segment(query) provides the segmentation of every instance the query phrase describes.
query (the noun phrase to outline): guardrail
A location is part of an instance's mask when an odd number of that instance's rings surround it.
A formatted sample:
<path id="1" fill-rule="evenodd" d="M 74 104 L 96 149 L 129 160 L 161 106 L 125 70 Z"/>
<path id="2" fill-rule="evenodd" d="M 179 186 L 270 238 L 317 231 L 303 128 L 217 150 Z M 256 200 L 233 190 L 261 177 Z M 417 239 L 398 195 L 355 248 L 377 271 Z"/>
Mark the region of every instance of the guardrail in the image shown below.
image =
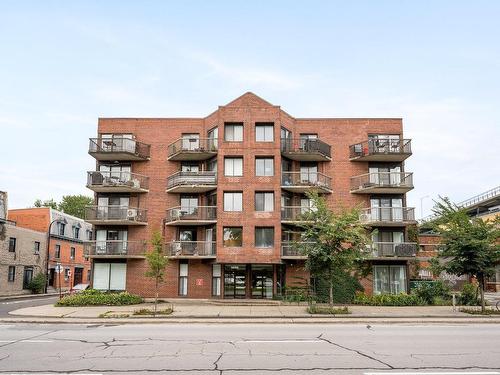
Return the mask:
<path id="1" fill-rule="evenodd" d="M 282 177 L 281 186 L 298 187 L 318 187 L 325 188 L 331 190 L 331 177 L 319 172 L 293 172 L 287 171 L 282 173 Z"/>
<path id="2" fill-rule="evenodd" d="M 142 189 L 147 190 L 149 187 L 149 177 L 131 172 L 101 171 L 87 171 L 87 187 L 125 187 L 133 189 Z"/>
<path id="3" fill-rule="evenodd" d="M 319 139 L 311 138 L 306 139 L 300 138 L 281 138 L 281 151 L 285 153 L 289 152 L 300 153 L 318 153 L 328 158 L 331 158 L 331 146 L 324 142 Z"/>
<path id="4" fill-rule="evenodd" d="M 88 256 L 140 256 L 145 254 L 146 250 L 146 241 L 133 241 L 113 240 L 99 241 L 89 241 L 84 243 L 84 254 Z"/>
<path id="5" fill-rule="evenodd" d="M 133 139 L 120 136 L 114 136 L 109 138 L 105 137 L 99 138 L 89 138 L 89 153 L 126 153 L 133 154 L 139 157 L 146 159 L 150 157 L 150 145 Z"/>
<path id="6" fill-rule="evenodd" d="M 366 189 L 374 187 L 402 187 L 413 188 L 413 173 L 403 172 L 373 172 L 357 176 L 351 177 L 351 190 L 359 190 Z"/>
<path id="7" fill-rule="evenodd" d="M 187 152 L 191 153 L 198 152 L 205 152 L 212 153 L 217 151 L 218 147 L 218 138 L 195 138 L 197 137 L 189 138 L 187 137 L 178 139 L 169 145 L 168 146 L 168 157 L 170 157 L 181 152 Z"/>
<path id="8" fill-rule="evenodd" d="M 216 220 L 217 216 L 217 206 L 196 206 L 188 207 L 178 206 L 167 210 L 167 214 L 166 219 L 167 222 L 182 221 L 209 221 Z"/>
<path id="9" fill-rule="evenodd" d="M 360 220 L 362 223 L 393 222 L 411 222 L 415 221 L 415 217 L 414 208 L 402 207 L 371 207 L 373 208 L 362 209 L 360 216 Z"/>
<path id="10" fill-rule="evenodd" d="M 408 242 L 399 243 L 391 242 L 373 242 L 371 248 L 372 252 L 372 256 L 379 257 L 412 257 L 416 256 L 417 250 L 417 244 Z"/>
<path id="11" fill-rule="evenodd" d="M 180 171 L 168 177 L 167 182 L 167 189 L 169 189 L 178 186 L 201 185 L 217 185 L 217 175 L 215 171 L 192 172 L 188 172 Z"/>
<path id="12" fill-rule="evenodd" d="M 90 221 L 123 221 L 126 225 L 126 222 L 147 222 L 147 210 L 134 207 L 124 206 L 87 206 L 85 209 L 85 220 Z"/>
<path id="13" fill-rule="evenodd" d="M 212 241 L 173 241 L 166 244 L 166 248 L 167 252 L 170 256 L 216 256 L 216 242 Z"/>
<path id="14" fill-rule="evenodd" d="M 350 146 L 350 158 L 354 158 L 378 154 L 411 154 L 411 139 L 370 139 Z"/>

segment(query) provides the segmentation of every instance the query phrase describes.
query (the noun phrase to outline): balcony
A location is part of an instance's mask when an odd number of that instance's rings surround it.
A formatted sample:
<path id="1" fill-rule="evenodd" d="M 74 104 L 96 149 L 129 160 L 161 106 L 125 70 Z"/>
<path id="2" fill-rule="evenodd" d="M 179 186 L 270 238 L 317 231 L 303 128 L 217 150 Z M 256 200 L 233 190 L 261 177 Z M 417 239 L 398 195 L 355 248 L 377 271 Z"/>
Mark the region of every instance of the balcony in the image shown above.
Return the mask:
<path id="1" fill-rule="evenodd" d="M 217 147 L 218 149 L 217 139 L 211 138 L 199 139 L 201 138 L 182 138 L 177 140 L 168 146 L 168 160 L 175 161 L 197 161 L 210 159 L 217 154 Z"/>
<path id="2" fill-rule="evenodd" d="M 167 187 L 166 191 L 172 193 L 200 193 L 215 190 L 217 186 L 217 175 L 215 171 L 189 172 L 180 171 L 168 177 L 167 182 Z"/>
<path id="3" fill-rule="evenodd" d="M 84 243 L 84 254 L 92 258 L 143 258 L 146 251 L 146 241 L 133 241 L 111 240 L 105 241 L 90 241 Z"/>
<path id="4" fill-rule="evenodd" d="M 393 162 L 401 162 L 408 158 L 412 154 L 411 149 L 411 139 L 369 139 L 369 140 L 359 143 L 350 146 L 350 161 L 370 161 Z"/>
<path id="5" fill-rule="evenodd" d="M 367 225 L 374 226 L 403 226 L 417 223 L 415 219 L 414 208 L 400 207 L 374 207 L 372 208 L 364 209 L 360 215 L 360 222 Z"/>
<path id="6" fill-rule="evenodd" d="M 303 254 L 300 250 L 301 245 L 308 244 L 305 242 L 301 242 L 283 241 L 281 245 L 281 258 L 284 259 L 305 259 L 308 257 L 307 256 Z"/>
<path id="7" fill-rule="evenodd" d="M 90 138 L 89 149 L 88 153 L 98 160 L 103 161 L 142 161 L 150 159 L 150 145 L 138 141 L 134 139 L 128 138 L 121 136 L 112 136 L 114 137 L 98 138 Z"/>
<path id="8" fill-rule="evenodd" d="M 393 242 L 375 242 L 371 245 L 369 257 L 374 259 L 385 258 L 412 258 L 416 256 L 417 250 L 417 244 L 408 242 L 397 243 Z"/>
<path id="9" fill-rule="evenodd" d="M 126 193 L 144 193 L 148 192 L 149 186 L 149 177 L 129 172 L 94 171 L 89 171 L 87 174 L 87 188 L 95 192 Z"/>
<path id="10" fill-rule="evenodd" d="M 303 215 L 311 211 L 310 207 L 292 206 L 283 206 L 281 209 L 281 223 L 286 224 L 296 224 L 306 222 L 303 217 Z"/>
<path id="11" fill-rule="evenodd" d="M 209 225 L 217 223 L 217 207 L 213 206 L 195 206 L 193 207 L 177 207 L 167 210 L 166 225 L 172 225 L 181 226 L 186 225 L 190 226 L 195 225 Z"/>
<path id="12" fill-rule="evenodd" d="M 331 161 L 331 146 L 324 142 L 318 139 L 281 139 L 281 152 L 283 156 L 295 161 Z"/>
<path id="13" fill-rule="evenodd" d="M 216 258 L 216 242 L 208 241 L 173 241 L 166 244 L 166 252 L 170 257 L 177 258 Z"/>
<path id="14" fill-rule="evenodd" d="M 147 210 L 133 207 L 123 206 L 88 206 L 85 210 L 85 220 L 90 223 L 96 225 L 147 225 Z"/>
<path id="15" fill-rule="evenodd" d="M 403 194 L 413 189 L 413 174 L 404 172 L 374 172 L 356 176 L 351 178 L 351 193 L 360 194 Z"/>
<path id="16" fill-rule="evenodd" d="M 282 172 L 281 188 L 295 193 L 304 193 L 308 191 L 315 190 L 324 193 L 332 193 L 331 184 L 331 177 L 325 175 L 319 172 Z"/>

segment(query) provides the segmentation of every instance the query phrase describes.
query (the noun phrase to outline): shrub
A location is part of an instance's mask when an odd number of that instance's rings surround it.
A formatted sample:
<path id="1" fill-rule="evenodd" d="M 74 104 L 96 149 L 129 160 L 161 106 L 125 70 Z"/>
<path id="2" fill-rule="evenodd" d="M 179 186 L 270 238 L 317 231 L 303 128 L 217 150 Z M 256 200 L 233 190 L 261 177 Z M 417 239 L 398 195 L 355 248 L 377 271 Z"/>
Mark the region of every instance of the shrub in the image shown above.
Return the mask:
<path id="1" fill-rule="evenodd" d="M 425 305 L 425 301 L 418 296 L 413 294 L 381 294 L 377 295 L 369 296 L 363 293 L 358 293 L 355 297 L 354 302 L 355 304 L 377 306 L 418 306 Z"/>
<path id="2" fill-rule="evenodd" d="M 155 311 L 150 309 L 144 308 L 143 309 L 139 309 L 134 311 L 133 315 L 148 316 L 152 315 L 154 316 L 155 315 Z M 169 315 L 173 312 L 173 308 L 171 307 L 169 307 L 165 309 L 161 309 L 156 311 L 156 315 Z"/>
<path id="3" fill-rule="evenodd" d="M 77 294 L 69 295 L 64 297 L 56 303 L 56 306 L 95 306 L 104 305 L 113 306 L 138 304 L 143 301 L 141 297 L 127 292 L 121 292 L 117 293 L 111 292 L 104 292 L 94 289 L 90 289 Z"/>
<path id="4" fill-rule="evenodd" d="M 363 288 L 357 278 L 348 273 L 337 271 L 335 277 L 335 284 L 333 288 L 333 299 L 334 303 L 352 303 L 357 292 L 362 292 Z M 329 300 L 329 290 L 328 281 L 317 277 L 314 281 L 315 300 L 319 303 L 327 303 Z"/>
<path id="5" fill-rule="evenodd" d="M 330 314 L 334 315 L 343 314 L 350 314 L 350 313 L 347 306 L 342 307 L 320 306 L 316 305 L 310 305 L 306 311 L 310 314 Z"/>
<path id="6" fill-rule="evenodd" d="M 451 296 L 450 289 L 443 281 L 439 280 L 434 282 L 424 283 L 420 284 L 415 288 L 414 293 L 429 305 L 442 304 L 443 302 L 451 300 Z"/>
<path id="7" fill-rule="evenodd" d="M 475 284 L 469 283 L 464 283 L 461 291 L 460 300 L 459 300 L 461 305 L 474 306 L 478 305 L 479 301 L 478 296 L 478 289 Z"/>
<path id="8" fill-rule="evenodd" d="M 473 315 L 500 315 L 500 311 L 489 308 L 488 308 L 483 311 L 482 310 L 478 308 L 479 309 L 469 308 L 471 307 L 467 308 L 461 308 L 460 311 L 461 312 L 467 313 Z"/>
<path id="9" fill-rule="evenodd" d="M 38 294 L 44 292 L 45 289 L 46 279 L 45 275 L 43 273 L 39 273 L 34 277 L 32 279 L 28 285 L 28 289 L 30 289 L 34 294 Z"/>

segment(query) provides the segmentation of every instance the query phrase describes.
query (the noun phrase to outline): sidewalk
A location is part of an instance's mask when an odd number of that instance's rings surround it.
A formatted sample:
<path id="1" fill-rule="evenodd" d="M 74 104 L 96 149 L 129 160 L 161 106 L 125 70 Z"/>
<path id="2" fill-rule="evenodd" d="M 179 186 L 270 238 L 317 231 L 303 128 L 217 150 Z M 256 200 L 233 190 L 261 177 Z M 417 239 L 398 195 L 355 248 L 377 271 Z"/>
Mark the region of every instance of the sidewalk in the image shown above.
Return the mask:
<path id="1" fill-rule="evenodd" d="M 59 292 L 53 292 L 49 293 L 33 294 L 28 294 L 8 295 L 0 296 L 0 302 L 3 301 L 7 301 L 15 299 L 30 299 L 48 297 L 55 296 L 59 296 Z"/>
<path id="2" fill-rule="evenodd" d="M 312 315 L 307 313 L 307 306 L 278 304 L 272 305 L 248 304 L 241 305 L 223 304 L 213 304 L 207 301 L 197 303 L 182 301 L 177 302 L 173 300 L 174 311 L 171 315 L 155 318 L 133 315 L 134 311 L 143 308 L 153 308 L 153 303 L 146 303 L 138 305 L 122 306 L 63 307 L 57 307 L 50 305 L 23 308 L 10 312 L 12 318 L 34 319 L 34 321 L 58 322 L 71 321 L 84 321 L 101 322 L 118 321 L 123 323 L 128 322 L 186 321 L 204 321 L 213 322 L 226 320 L 252 322 L 273 320 L 277 322 L 282 321 L 333 321 L 338 320 L 354 322 L 360 319 L 364 321 L 391 320 L 415 321 L 426 320 L 464 322 L 468 321 L 479 322 L 483 321 L 500 323 L 500 315 L 490 316 L 471 315 L 453 310 L 451 306 L 380 307 L 354 305 L 349 307 L 351 314 L 345 315 Z M 170 303 L 160 303 L 158 309 L 164 309 L 171 306 Z"/>

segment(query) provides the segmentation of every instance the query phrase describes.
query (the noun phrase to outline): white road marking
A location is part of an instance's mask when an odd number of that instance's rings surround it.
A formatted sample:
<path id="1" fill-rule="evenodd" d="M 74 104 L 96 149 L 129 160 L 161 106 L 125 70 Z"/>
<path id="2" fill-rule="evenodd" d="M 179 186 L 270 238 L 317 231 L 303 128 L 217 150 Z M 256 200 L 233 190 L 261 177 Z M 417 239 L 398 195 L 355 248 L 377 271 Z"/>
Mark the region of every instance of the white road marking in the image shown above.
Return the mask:
<path id="1" fill-rule="evenodd" d="M 395 375 L 500 375 L 500 372 L 365 372 L 364 375 L 382 375 L 386 374 Z"/>
<path id="2" fill-rule="evenodd" d="M 321 343 L 324 341 L 320 340 L 243 340 L 237 342 L 256 343 L 314 343 Z"/>
<path id="3" fill-rule="evenodd" d="M 25 340 L 0 340 L 0 343 L 12 343 L 17 342 L 34 343 L 51 343 L 54 341 L 52 340 L 32 340 L 29 339 Z"/>

